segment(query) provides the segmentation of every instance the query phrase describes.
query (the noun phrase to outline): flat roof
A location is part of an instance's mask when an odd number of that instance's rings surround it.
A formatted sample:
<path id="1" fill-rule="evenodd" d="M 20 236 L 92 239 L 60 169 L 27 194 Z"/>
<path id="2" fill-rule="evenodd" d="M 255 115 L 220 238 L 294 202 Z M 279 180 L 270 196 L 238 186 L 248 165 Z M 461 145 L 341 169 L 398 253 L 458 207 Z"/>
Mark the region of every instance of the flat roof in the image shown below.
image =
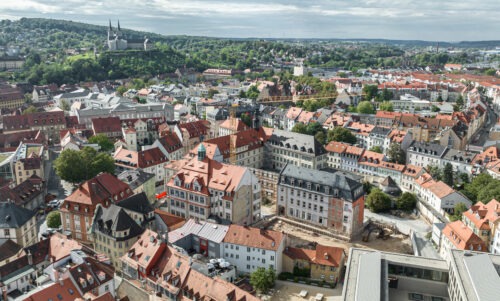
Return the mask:
<path id="1" fill-rule="evenodd" d="M 466 296 L 466 300 L 473 301 L 497 301 L 500 295 L 500 278 L 498 270 L 500 267 L 500 255 L 486 254 L 488 253 L 473 252 L 458 250 L 451 250 L 451 259 L 454 265 L 457 269 L 457 281 L 462 286 Z"/>
<path id="2" fill-rule="evenodd" d="M 411 255 L 356 248 L 350 248 L 342 296 L 343 300 L 347 301 L 384 300 L 388 298 L 385 287 L 389 286 L 382 278 L 387 278 L 387 271 L 383 270 L 382 264 L 397 264 L 405 266 L 429 269 L 442 272 L 448 272 L 448 266 L 445 260 L 415 256 Z M 379 255 L 377 256 L 367 257 L 365 256 L 374 253 Z M 378 275 L 374 272 L 374 270 L 377 270 Z"/>
<path id="3" fill-rule="evenodd" d="M 380 300 L 381 292 L 381 254 L 377 252 L 372 252 L 370 253 L 366 253 L 359 256 L 358 275 L 356 285 L 355 300 L 357 301 Z"/>

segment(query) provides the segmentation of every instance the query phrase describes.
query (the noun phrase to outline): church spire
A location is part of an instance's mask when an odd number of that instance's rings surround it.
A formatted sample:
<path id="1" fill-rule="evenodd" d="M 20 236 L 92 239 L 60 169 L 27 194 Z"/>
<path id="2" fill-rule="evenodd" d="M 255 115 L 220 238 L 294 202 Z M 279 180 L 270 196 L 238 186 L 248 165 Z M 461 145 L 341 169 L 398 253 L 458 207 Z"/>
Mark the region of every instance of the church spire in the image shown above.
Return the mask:
<path id="1" fill-rule="evenodd" d="M 107 30 L 112 31 L 112 28 L 111 21 L 109 18 L 109 29 Z"/>
<path id="2" fill-rule="evenodd" d="M 118 25 L 117 23 L 118 27 L 118 31 L 120 31 L 121 30 L 120 25 L 119 19 L 118 21 Z"/>

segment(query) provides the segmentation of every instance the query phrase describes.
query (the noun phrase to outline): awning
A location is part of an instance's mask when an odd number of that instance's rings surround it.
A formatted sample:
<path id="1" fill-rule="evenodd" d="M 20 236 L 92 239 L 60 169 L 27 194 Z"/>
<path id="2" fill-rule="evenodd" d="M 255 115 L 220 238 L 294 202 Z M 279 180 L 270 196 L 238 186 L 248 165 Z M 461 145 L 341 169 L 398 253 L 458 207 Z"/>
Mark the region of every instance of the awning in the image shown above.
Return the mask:
<path id="1" fill-rule="evenodd" d="M 165 191 L 163 192 L 162 192 L 156 195 L 156 198 L 159 199 L 166 197 L 166 191 Z"/>

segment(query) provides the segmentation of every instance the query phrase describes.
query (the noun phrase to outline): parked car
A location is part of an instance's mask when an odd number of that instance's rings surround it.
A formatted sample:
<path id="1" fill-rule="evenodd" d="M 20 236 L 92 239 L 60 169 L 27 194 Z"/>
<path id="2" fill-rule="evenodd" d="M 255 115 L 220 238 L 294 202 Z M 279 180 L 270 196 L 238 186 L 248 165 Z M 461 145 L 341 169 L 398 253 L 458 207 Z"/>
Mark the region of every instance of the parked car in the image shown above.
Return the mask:
<path id="1" fill-rule="evenodd" d="M 59 200 L 54 200 L 50 201 L 47 205 L 48 207 L 55 208 L 59 208 L 59 207 L 61 203 L 61 201 Z"/>

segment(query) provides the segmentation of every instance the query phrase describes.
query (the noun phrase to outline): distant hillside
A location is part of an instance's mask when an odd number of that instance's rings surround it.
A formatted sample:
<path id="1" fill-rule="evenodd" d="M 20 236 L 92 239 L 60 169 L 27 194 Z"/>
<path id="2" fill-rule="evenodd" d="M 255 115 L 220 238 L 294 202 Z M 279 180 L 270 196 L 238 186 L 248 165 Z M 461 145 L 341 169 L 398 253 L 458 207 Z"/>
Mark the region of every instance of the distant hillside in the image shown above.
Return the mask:
<path id="1" fill-rule="evenodd" d="M 106 41 L 107 27 L 104 23 L 103 26 L 71 21 L 37 18 L 22 18 L 17 21 L 4 20 L 0 21 L 0 45 L 11 43 L 18 43 L 41 47 L 52 46 L 55 42 L 58 46 L 69 47 L 88 47 L 95 44 L 97 46 L 104 46 Z M 418 46 L 422 47 L 431 46 L 435 46 L 439 43 L 440 47 L 473 48 L 491 48 L 500 46 L 500 40 L 492 41 L 465 41 L 457 42 L 409 40 L 367 39 L 270 39 L 268 38 L 264 40 L 270 41 L 290 43 L 296 42 L 307 43 L 317 43 L 318 41 L 341 42 L 350 42 L 380 44 L 406 46 Z M 165 42 L 171 44 L 183 45 L 186 41 L 193 42 L 218 41 L 232 41 L 237 43 L 247 41 L 258 41 L 263 39 L 257 38 L 245 38 L 241 39 L 237 38 L 232 39 L 226 38 L 189 36 L 180 35 L 176 36 L 167 36 L 155 33 L 139 31 L 127 29 L 121 29 L 128 38 L 142 38 L 146 36 L 156 42 Z"/>

